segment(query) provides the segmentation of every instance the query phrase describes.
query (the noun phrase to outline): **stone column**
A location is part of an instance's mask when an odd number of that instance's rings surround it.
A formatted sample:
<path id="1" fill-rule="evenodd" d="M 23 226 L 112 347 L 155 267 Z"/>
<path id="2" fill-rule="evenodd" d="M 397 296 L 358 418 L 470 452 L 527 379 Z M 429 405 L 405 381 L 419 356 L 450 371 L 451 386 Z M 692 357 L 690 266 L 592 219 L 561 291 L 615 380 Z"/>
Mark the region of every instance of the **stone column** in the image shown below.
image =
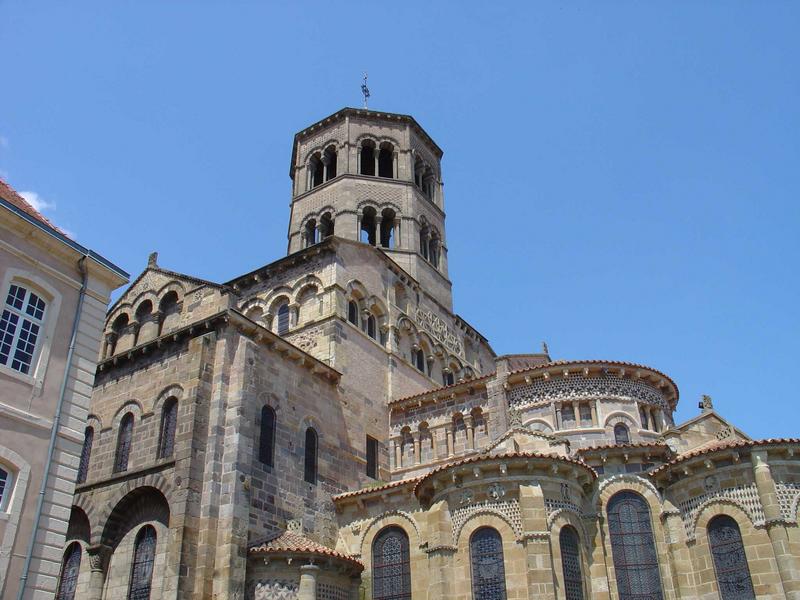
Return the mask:
<path id="1" fill-rule="evenodd" d="M 547 512 L 544 500 L 543 492 L 540 485 L 521 485 L 519 489 L 519 499 L 523 532 L 523 545 L 526 553 L 527 597 L 532 598 L 552 600 L 556 600 L 556 594 L 553 575 L 554 569 L 550 544 L 550 534 L 547 524 Z"/>
<path id="2" fill-rule="evenodd" d="M 317 578 L 321 568 L 313 564 L 308 564 L 300 567 L 300 580 L 297 600 L 316 600 L 317 596 L 316 591 Z"/>
<path id="3" fill-rule="evenodd" d="M 383 218 L 379 213 L 375 218 L 375 247 L 382 247 L 382 224 Z"/>
<path id="4" fill-rule="evenodd" d="M 376 144 L 374 152 L 374 176 L 378 177 L 379 175 L 379 163 L 380 149 L 378 145 Z"/>
<path id="5" fill-rule="evenodd" d="M 562 406 L 560 402 L 554 404 L 555 410 L 555 424 L 556 430 L 560 430 L 562 427 L 562 423 L 561 412 Z"/>
<path id="6" fill-rule="evenodd" d="M 399 217 L 395 219 L 394 228 L 394 244 L 395 248 L 399 248 L 403 246 L 401 242 L 401 220 Z"/>
<path id="7" fill-rule="evenodd" d="M 785 521 L 781 513 L 776 491 L 775 484 L 768 461 L 768 450 L 758 450 L 751 453 L 755 481 L 763 509 L 767 531 L 773 548 L 783 589 L 788 600 L 800 600 L 800 561 L 792 554 Z"/>
<path id="8" fill-rule="evenodd" d="M 431 440 L 432 448 L 431 447 L 433 461 L 438 458 L 438 445 L 439 429 L 428 429 L 431 436 Z"/>
<path id="9" fill-rule="evenodd" d="M 446 434 L 447 456 L 451 458 L 454 454 L 454 443 L 453 436 L 454 434 L 452 424 L 446 426 Z"/>
<path id="10" fill-rule="evenodd" d="M 579 403 L 577 402 L 573 402 L 572 404 L 572 408 L 576 427 L 580 427 L 580 418 Z"/>
<path id="11" fill-rule="evenodd" d="M 420 465 L 421 461 L 421 441 L 419 432 L 412 434 L 414 442 L 415 463 Z"/>
<path id="12" fill-rule="evenodd" d="M 582 519 L 589 539 L 588 568 L 588 577 L 590 584 L 589 596 L 594 600 L 609 600 L 610 596 L 609 588 L 608 567 L 606 560 L 612 558 L 606 556 L 604 531 L 605 523 L 603 512 L 593 514 L 584 515 Z"/>
<path id="13" fill-rule="evenodd" d="M 116 346 L 118 338 L 117 334 L 115 332 L 111 332 L 106 335 L 105 339 L 104 358 L 109 358 L 116 353 Z"/>
<path id="14" fill-rule="evenodd" d="M 398 469 L 402 467 L 402 460 L 400 442 L 396 439 L 391 439 L 392 451 L 392 455 L 394 462 L 394 468 Z"/>
<path id="15" fill-rule="evenodd" d="M 329 155 L 323 152 L 321 158 L 323 165 L 323 183 L 329 179 L 329 169 L 331 161 Z"/>
<path id="16" fill-rule="evenodd" d="M 599 426 L 597 411 L 597 401 L 591 401 L 590 404 L 591 414 L 592 420 L 592 424 L 595 428 Z"/>
<path id="17" fill-rule="evenodd" d="M 89 587 L 86 600 L 102 600 L 103 590 L 106 578 L 108 561 L 111 555 L 111 548 L 105 545 L 99 545 L 87 547 L 87 554 L 89 555 L 90 573 Z"/>
<path id="18" fill-rule="evenodd" d="M 473 420 L 471 415 L 464 416 L 464 421 L 466 430 L 467 440 L 467 448 L 473 450 L 475 449 L 474 430 L 474 425 Z"/>

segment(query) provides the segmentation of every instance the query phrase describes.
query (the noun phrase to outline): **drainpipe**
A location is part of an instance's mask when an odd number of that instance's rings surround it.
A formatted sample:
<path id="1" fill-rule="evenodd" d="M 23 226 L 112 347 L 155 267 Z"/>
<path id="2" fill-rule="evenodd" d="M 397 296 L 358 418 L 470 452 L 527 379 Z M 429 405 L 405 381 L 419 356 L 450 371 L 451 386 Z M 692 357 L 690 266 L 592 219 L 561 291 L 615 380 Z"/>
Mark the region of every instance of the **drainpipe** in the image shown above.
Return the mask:
<path id="1" fill-rule="evenodd" d="M 49 442 L 46 464 L 37 500 L 36 510 L 31 535 L 26 554 L 26 558 L 20 581 L 20 585 L 17 599 L 22 600 L 26 587 L 39 525 L 41 518 L 46 490 L 58 432 L 60 425 L 61 415 L 71 366 L 76 344 L 79 322 L 88 282 L 88 274 L 85 263 L 89 253 L 82 255 L 78 262 L 78 269 L 82 277 L 78 301 L 72 327 L 69 347 L 65 365 L 65 371 L 61 386 Z"/>

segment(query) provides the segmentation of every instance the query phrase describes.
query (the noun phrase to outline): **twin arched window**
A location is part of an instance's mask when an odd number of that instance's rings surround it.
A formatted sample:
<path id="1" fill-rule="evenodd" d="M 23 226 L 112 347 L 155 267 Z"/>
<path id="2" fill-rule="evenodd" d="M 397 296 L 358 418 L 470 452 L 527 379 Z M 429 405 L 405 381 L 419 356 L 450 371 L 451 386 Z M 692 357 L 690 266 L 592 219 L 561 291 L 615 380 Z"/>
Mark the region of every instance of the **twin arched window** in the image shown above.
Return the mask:
<path id="1" fill-rule="evenodd" d="M 82 549 L 78 542 L 74 542 L 67 547 L 64 555 L 59 582 L 55 600 L 74 600 L 80 568 L 81 561 Z"/>
<path id="2" fill-rule="evenodd" d="M 614 435 L 616 444 L 628 444 L 630 441 L 628 428 L 622 423 L 618 423 L 618 424 L 614 426 Z"/>
<path id="3" fill-rule="evenodd" d="M 261 412 L 261 417 L 259 443 L 259 460 L 266 465 L 271 467 L 274 466 L 275 433 L 276 427 L 276 414 L 274 409 L 269 406 L 263 406 Z"/>
<path id="4" fill-rule="evenodd" d="M 129 412 L 124 415 L 120 423 L 113 472 L 116 473 L 126 471 L 128 467 L 130 451 L 132 442 L 134 418 L 132 413 Z"/>
<path id="5" fill-rule="evenodd" d="M 157 538 L 155 530 L 150 524 L 141 528 L 136 537 L 127 600 L 149 600 L 151 592 Z"/>
<path id="6" fill-rule="evenodd" d="M 608 524 L 611 541 L 613 560 L 620 600 L 638 600 L 646 598 L 650 600 L 662 600 L 661 583 L 649 508 L 645 499 L 633 492 L 623 491 L 613 495 L 608 504 Z"/>
<path id="7" fill-rule="evenodd" d="M 12 284 L 9 289 L 0 319 L 0 364 L 26 375 L 30 374 L 33 364 L 34 357 L 41 344 L 41 330 L 44 323 L 46 303 L 43 299 L 33 292 L 18 284 Z"/>
<path id="8" fill-rule="evenodd" d="M 580 562 L 579 541 L 579 537 L 576 530 L 571 526 L 565 526 L 560 530 L 559 541 L 560 548 L 566 600 L 583 600 L 583 586 Z"/>
<path id="9" fill-rule="evenodd" d="M 177 423 L 178 409 L 178 401 L 173 397 L 167 399 L 162 410 L 162 414 L 158 453 L 158 458 L 161 459 L 172 457 L 174 450 L 174 446 Z"/>
<path id="10" fill-rule="evenodd" d="M 393 525 L 381 531 L 376 537 L 372 545 L 373 600 L 411 600 L 411 585 L 408 535 L 400 528 Z"/>
<path id="11" fill-rule="evenodd" d="M 506 591 L 502 539 L 498 531 L 490 527 L 483 527 L 476 530 L 470 538 L 470 556 L 472 577 L 473 600 L 506 600 Z"/>
<path id="12" fill-rule="evenodd" d="M 721 600 L 755 600 L 755 595 L 739 527 L 734 519 L 726 515 L 718 515 L 709 521 L 708 530 L 709 544 L 713 558 L 714 566 Z"/>
<path id="13" fill-rule="evenodd" d="M 366 140 L 361 144 L 360 159 L 360 174 L 388 178 L 394 178 L 394 150 L 392 145 L 387 142 L 382 143 L 378 148 L 372 140 Z"/>
<path id="14" fill-rule="evenodd" d="M 305 440 L 304 471 L 304 478 L 306 482 L 316 484 L 318 472 L 317 468 L 318 456 L 318 435 L 314 428 L 309 427 L 306 429 Z"/>
<path id="15" fill-rule="evenodd" d="M 86 427 L 77 476 L 77 483 L 80 484 L 85 482 L 87 478 L 89 465 L 93 443 L 94 431 L 93 427 Z"/>

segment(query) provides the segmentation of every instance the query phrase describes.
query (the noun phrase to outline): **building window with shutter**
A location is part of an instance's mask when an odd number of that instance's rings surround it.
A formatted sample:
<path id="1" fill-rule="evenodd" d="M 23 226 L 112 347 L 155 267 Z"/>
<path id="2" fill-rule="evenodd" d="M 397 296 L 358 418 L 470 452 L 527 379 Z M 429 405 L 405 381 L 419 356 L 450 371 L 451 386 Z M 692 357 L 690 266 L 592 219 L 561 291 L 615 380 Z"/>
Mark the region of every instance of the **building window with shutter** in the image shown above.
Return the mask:
<path id="1" fill-rule="evenodd" d="M 379 445 L 378 440 L 370 436 L 366 436 L 366 461 L 367 459 L 366 472 L 367 476 L 374 479 L 378 479 L 378 467 Z"/>

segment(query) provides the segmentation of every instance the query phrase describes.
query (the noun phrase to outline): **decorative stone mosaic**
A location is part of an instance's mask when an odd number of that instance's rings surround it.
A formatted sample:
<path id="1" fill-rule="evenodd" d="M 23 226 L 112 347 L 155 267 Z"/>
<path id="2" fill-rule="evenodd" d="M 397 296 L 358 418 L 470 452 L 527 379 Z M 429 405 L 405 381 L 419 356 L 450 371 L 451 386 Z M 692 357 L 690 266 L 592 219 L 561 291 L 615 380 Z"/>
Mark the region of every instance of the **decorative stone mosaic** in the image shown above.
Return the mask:
<path id="1" fill-rule="evenodd" d="M 558 499 L 551 499 L 545 498 L 545 504 L 548 515 L 548 519 L 553 516 L 553 514 L 559 510 L 567 510 L 575 513 L 579 515 L 581 514 L 580 507 L 570 500 Z"/>
<path id="2" fill-rule="evenodd" d="M 776 482 L 776 490 L 781 512 L 783 518 L 790 522 L 796 522 L 797 515 L 796 512 L 798 505 L 798 499 L 800 496 L 800 483 L 796 483 Z"/>
<path id="3" fill-rule="evenodd" d="M 299 587 L 297 582 L 284 579 L 267 579 L 265 580 L 260 580 L 251 585 L 248 591 L 248 598 L 251 600 L 294 600 L 298 597 Z"/>
<path id="4" fill-rule="evenodd" d="M 318 583 L 316 596 L 318 600 L 350 600 L 349 591 L 341 586 L 329 583 Z"/>
<path id="5" fill-rule="evenodd" d="M 612 399 L 631 399 L 643 401 L 667 409 L 667 405 L 661 393 L 654 387 L 642 381 L 623 378 L 610 374 L 605 376 L 589 377 L 577 375 L 564 378 L 536 379 L 529 384 L 516 387 L 508 392 L 509 403 L 513 406 L 542 404 L 557 401 L 607 398 Z"/>
<path id="6" fill-rule="evenodd" d="M 695 524 L 698 512 L 702 506 L 710 500 L 719 499 L 732 500 L 745 511 L 756 526 L 764 526 L 765 518 L 756 485 L 753 483 L 746 485 L 733 487 L 709 492 L 682 502 L 678 504 L 688 539 L 693 540 L 695 536 Z"/>
<path id="7" fill-rule="evenodd" d="M 414 318 L 418 326 L 429 333 L 451 351 L 459 355 L 463 355 L 463 349 L 459 338 L 447 325 L 441 318 L 429 311 L 419 308 L 415 312 Z"/>
<path id="8" fill-rule="evenodd" d="M 466 522 L 473 514 L 481 512 L 486 513 L 494 513 L 503 517 L 511 526 L 517 536 L 520 536 L 522 532 L 522 521 L 521 512 L 518 500 L 514 499 L 500 501 L 493 501 L 487 500 L 483 502 L 457 508 L 453 512 L 451 516 L 452 520 L 453 539 L 457 540 L 460 532 Z"/>

